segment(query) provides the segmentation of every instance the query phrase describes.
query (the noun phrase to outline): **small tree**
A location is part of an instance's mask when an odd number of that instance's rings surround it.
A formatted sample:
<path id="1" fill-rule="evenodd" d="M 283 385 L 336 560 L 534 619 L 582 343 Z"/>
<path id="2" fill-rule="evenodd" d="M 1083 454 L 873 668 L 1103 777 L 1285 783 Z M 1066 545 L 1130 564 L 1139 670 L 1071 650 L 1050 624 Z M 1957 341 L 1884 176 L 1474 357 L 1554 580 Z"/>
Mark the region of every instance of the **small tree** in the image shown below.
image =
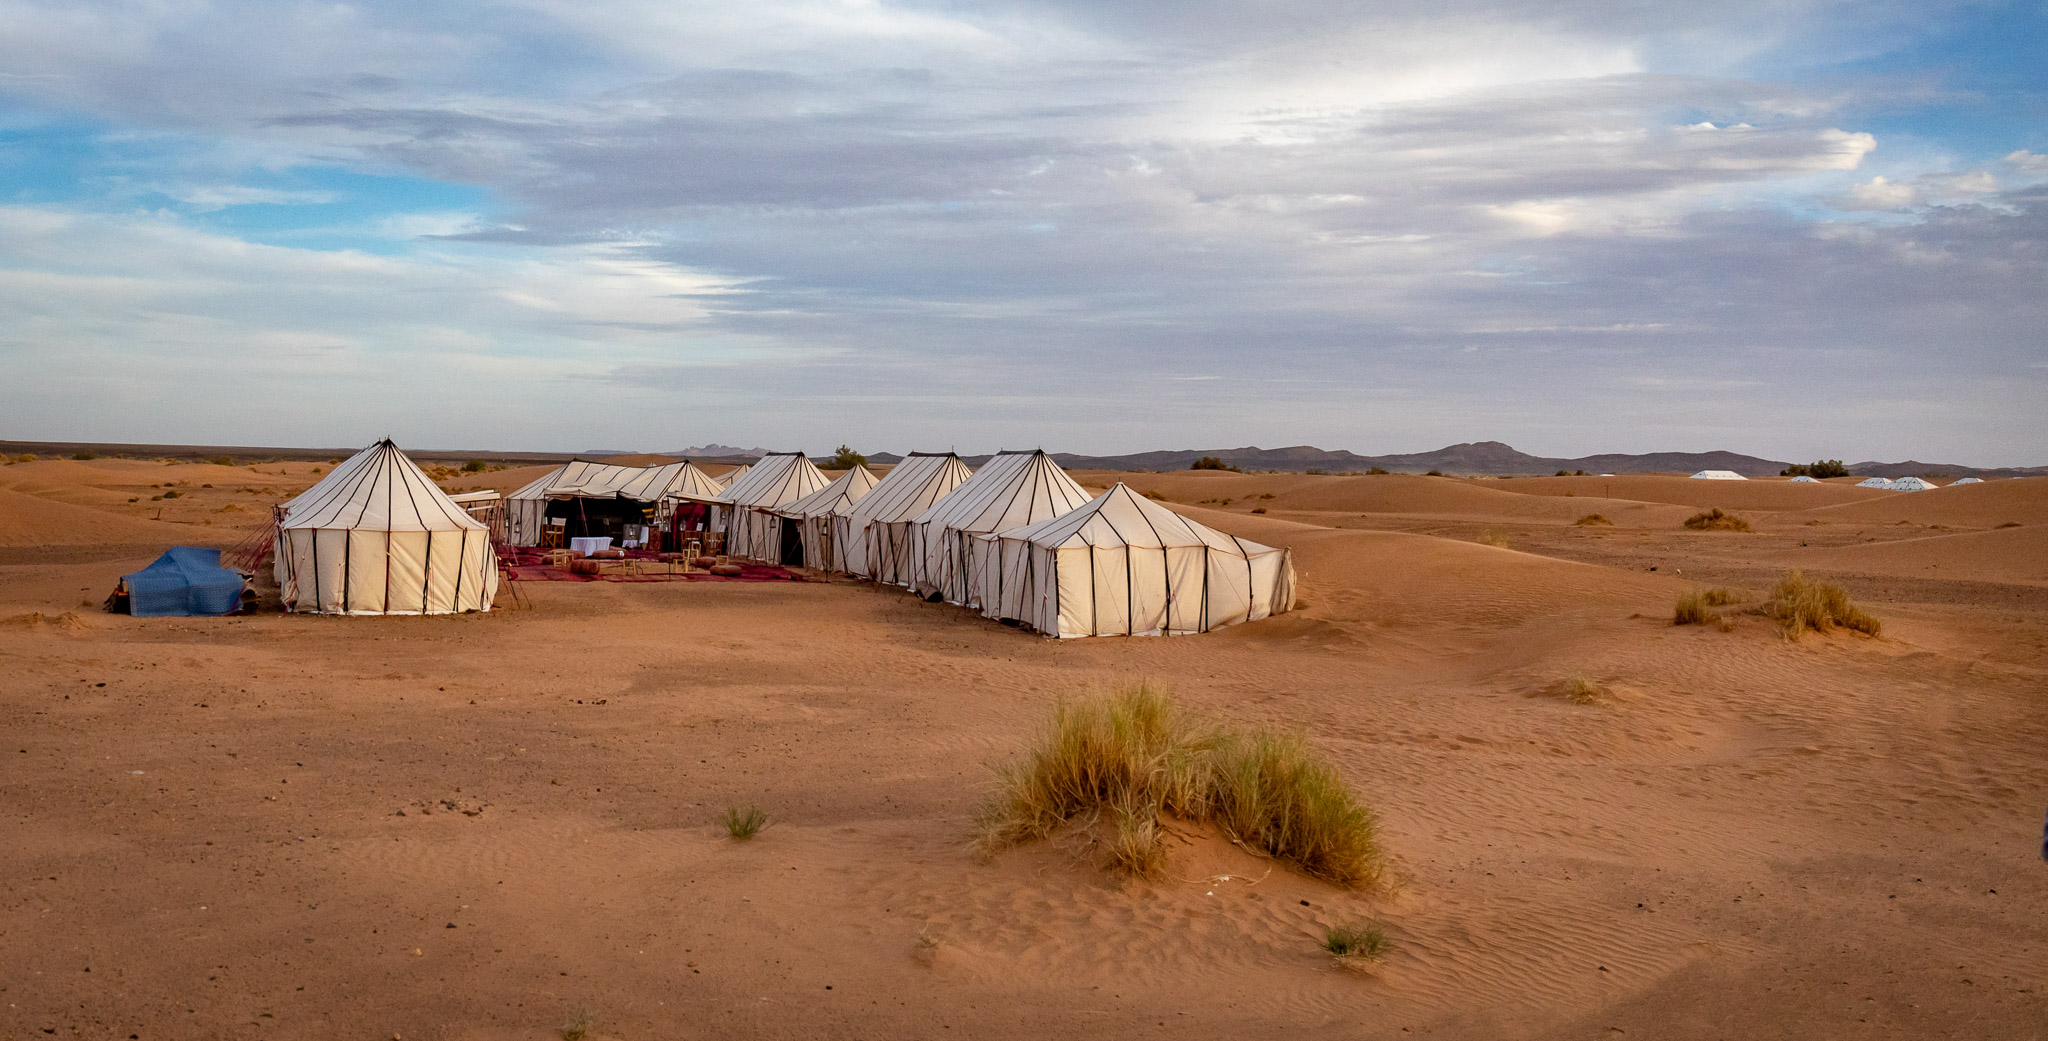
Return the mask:
<path id="1" fill-rule="evenodd" d="M 848 445 L 842 444 L 836 451 L 835 455 L 827 462 L 825 469 L 849 470 L 856 466 L 864 466 L 867 460 L 865 456 L 852 450 Z"/>

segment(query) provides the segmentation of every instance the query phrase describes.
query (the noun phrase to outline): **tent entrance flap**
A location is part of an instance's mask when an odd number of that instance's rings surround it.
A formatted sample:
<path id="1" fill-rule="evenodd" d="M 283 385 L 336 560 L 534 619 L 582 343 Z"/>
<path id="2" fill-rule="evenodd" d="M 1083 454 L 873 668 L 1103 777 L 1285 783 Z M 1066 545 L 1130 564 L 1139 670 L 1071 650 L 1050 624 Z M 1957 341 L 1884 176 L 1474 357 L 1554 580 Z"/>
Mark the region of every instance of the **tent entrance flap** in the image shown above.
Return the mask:
<path id="1" fill-rule="evenodd" d="M 778 563 L 787 566 L 794 565 L 799 566 L 804 563 L 803 556 L 802 532 L 798 522 L 785 518 L 780 520 L 780 553 Z"/>

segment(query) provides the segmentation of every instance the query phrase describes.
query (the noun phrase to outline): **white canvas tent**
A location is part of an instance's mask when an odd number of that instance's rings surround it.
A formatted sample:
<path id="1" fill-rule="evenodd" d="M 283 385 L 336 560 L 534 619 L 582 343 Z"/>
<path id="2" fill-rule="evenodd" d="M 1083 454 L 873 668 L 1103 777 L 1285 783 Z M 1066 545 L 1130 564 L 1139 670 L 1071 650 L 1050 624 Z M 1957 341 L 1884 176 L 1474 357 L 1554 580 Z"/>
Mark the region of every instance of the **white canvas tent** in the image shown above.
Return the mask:
<path id="1" fill-rule="evenodd" d="M 1912 492 L 1934 490 L 1941 487 L 1916 476 L 1906 476 L 1890 482 L 1890 487 L 1895 490 Z"/>
<path id="2" fill-rule="evenodd" d="M 876 487 L 879 479 L 863 465 L 856 465 L 819 490 L 775 511 L 789 523 L 797 525 L 801 541 L 802 565 L 823 570 L 839 569 L 832 525 L 835 518 L 843 516 Z"/>
<path id="3" fill-rule="evenodd" d="M 630 467 L 585 460 L 573 460 L 506 496 L 506 543 L 515 546 L 539 546 L 548 513 L 549 503 L 578 499 L 603 500 L 626 500 L 654 505 L 654 523 L 660 522 L 665 500 L 696 492 L 716 492 L 711 478 L 688 461 L 652 466 Z"/>
<path id="4" fill-rule="evenodd" d="M 1805 475 L 1799 475 L 1791 478 L 1788 483 L 1822 483 L 1818 479 Z"/>
<path id="5" fill-rule="evenodd" d="M 829 482 L 803 452 L 769 453 L 723 491 L 731 506 L 725 522 L 727 554 L 780 564 L 800 553 L 794 540 L 795 527 L 785 528 L 785 519 L 773 512 L 825 487 Z"/>
<path id="6" fill-rule="evenodd" d="M 917 518 L 912 525 L 912 559 L 917 569 L 911 588 L 920 595 L 972 607 L 979 606 L 979 570 L 993 552 L 978 544 L 972 536 L 1003 531 L 1058 516 L 1086 504 L 1090 497 L 1043 450 L 999 452 L 975 474 Z"/>
<path id="7" fill-rule="evenodd" d="M 1951 487 L 1966 485 L 1984 483 L 1982 479 L 1975 477 L 1966 477 L 1952 482 Z"/>
<path id="8" fill-rule="evenodd" d="M 1733 471 L 1708 469 L 1700 471 L 1690 476 L 1694 479 L 1721 480 L 1746 480 L 1747 478 Z"/>
<path id="9" fill-rule="evenodd" d="M 1140 636 L 1193 634 L 1291 610 L 1295 582 L 1290 552 L 1230 536 L 1182 516 L 1120 484 L 1080 508 L 1038 523 L 975 538 L 991 550 L 992 567 L 982 575 L 983 615 L 1019 621 L 1047 635 L 1061 638 L 1116 635 Z"/>
<path id="10" fill-rule="evenodd" d="M 953 453 L 910 452 L 885 475 L 877 486 L 843 515 L 833 518 L 833 544 L 840 549 L 836 566 L 852 574 L 887 584 L 910 586 L 916 571 L 911 554 L 911 531 L 916 518 L 972 476 L 972 471 Z"/>
<path id="11" fill-rule="evenodd" d="M 375 443 L 341 464 L 305 492 L 277 508 L 276 573 L 287 609 L 295 611 L 335 614 L 433 614 L 489 610 L 498 585 L 498 564 L 488 528 L 455 503 L 388 439 Z"/>
<path id="12" fill-rule="evenodd" d="M 729 488 L 735 482 L 751 470 L 753 464 L 743 464 L 714 477 L 711 480 L 721 489 Z"/>
<path id="13" fill-rule="evenodd" d="M 1886 478 L 1878 477 L 1870 477 L 1858 483 L 1856 487 L 1873 488 L 1883 488 L 1888 489 L 1892 487 L 1892 482 Z"/>

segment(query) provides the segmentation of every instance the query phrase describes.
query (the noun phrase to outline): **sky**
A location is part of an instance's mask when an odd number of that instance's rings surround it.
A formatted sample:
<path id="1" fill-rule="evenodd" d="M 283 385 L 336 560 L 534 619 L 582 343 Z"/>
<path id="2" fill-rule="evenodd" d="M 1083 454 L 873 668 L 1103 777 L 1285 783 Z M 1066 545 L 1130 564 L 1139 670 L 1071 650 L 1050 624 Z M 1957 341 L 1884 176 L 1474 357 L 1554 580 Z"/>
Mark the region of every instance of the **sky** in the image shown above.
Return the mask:
<path id="1" fill-rule="evenodd" d="M 419 448 L 661 451 L 710 442 L 809 452 L 1030 448 L 1087 453 L 1308 444 L 1378 455 L 1495 439 L 1539 455 L 1730 449 L 1780 459 L 1915 459 L 1985 466 L 2048 465 L 2048 1 L 1742 0 L 1672 4 L 1587 0 L 873 2 L 866 0 L 400 2 L 396 0 L 0 0 L 0 438 L 339 447 L 390 437 Z"/>

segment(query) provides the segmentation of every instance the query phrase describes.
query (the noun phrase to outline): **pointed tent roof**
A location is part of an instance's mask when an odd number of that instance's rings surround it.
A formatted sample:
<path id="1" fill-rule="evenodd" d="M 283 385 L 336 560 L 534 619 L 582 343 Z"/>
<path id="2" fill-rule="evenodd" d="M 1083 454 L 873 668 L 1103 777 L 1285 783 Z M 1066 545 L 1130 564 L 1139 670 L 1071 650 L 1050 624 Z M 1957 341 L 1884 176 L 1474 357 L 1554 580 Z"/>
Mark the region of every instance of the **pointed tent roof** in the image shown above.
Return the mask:
<path id="1" fill-rule="evenodd" d="M 386 531 L 482 530 L 486 528 L 437 486 L 388 438 L 373 444 L 336 467 L 326 477 L 284 505 L 281 529 L 360 529 Z"/>
<path id="2" fill-rule="evenodd" d="M 915 519 L 918 525 L 974 533 L 1001 531 L 1063 514 L 1088 502 L 1090 496 L 1042 450 L 999 452 L 969 479 Z"/>
<path id="3" fill-rule="evenodd" d="M 1858 483 L 1856 487 L 1877 488 L 1892 488 L 1892 482 L 1886 478 L 1878 477 L 1870 477 Z"/>
<path id="4" fill-rule="evenodd" d="M 1799 475 L 1791 478 L 1788 483 L 1822 483 L 1818 479 L 1805 475 Z"/>
<path id="5" fill-rule="evenodd" d="M 687 461 L 646 467 L 632 467 L 575 459 L 511 494 L 509 499 L 582 498 L 622 498 L 651 502 L 683 492 L 710 489 L 710 494 L 717 494 L 710 477 Z"/>
<path id="6" fill-rule="evenodd" d="M 1974 477 L 1966 477 L 1953 482 L 1950 487 L 1972 484 L 1978 484 L 1985 483 L 1981 478 Z"/>
<path id="7" fill-rule="evenodd" d="M 722 495 L 736 506 L 771 510 L 789 504 L 826 486 L 829 482 L 803 452 L 767 453 L 741 477 L 729 484 Z"/>
<path id="8" fill-rule="evenodd" d="M 916 518 L 947 494 L 968 480 L 973 473 L 953 452 L 933 453 L 912 452 L 891 468 L 875 487 L 847 513 L 852 526 L 857 530 L 870 524 L 907 521 Z"/>
<path id="9" fill-rule="evenodd" d="M 1690 476 L 1694 479 L 1727 480 L 1747 480 L 1742 475 L 1733 471 L 1722 469 L 1710 469 L 1700 471 Z"/>
<path id="10" fill-rule="evenodd" d="M 713 482 L 721 489 L 730 488 L 732 484 L 741 478 L 752 469 L 753 464 L 743 464 L 712 478 Z"/>
<path id="11" fill-rule="evenodd" d="M 857 464 L 826 486 L 775 511 L 785 517 L 799 518 L 847 513 L 859 501 L 874 489 L 879 480 L 872 472 Z"/>
<path id="12" fill-rule="evenodd" d="M 1080 507 L 1053 518 L 983 537 L 1027 541 L 1046 548 L 1128 545 L 1149 548 L 1205 546 L 1234 555 L 1250 556 L 1279 550 L 1218 531 L 1175 512 L 1132 491 L 1120 481 L 1113 488 Z"/>
<path id="13" fill-rule="evenodd" d="M 1916 491 L 1935 490 L 1940 486 L 1916 476 L 1906 476 L 1891 482 L 1890 487 L 1896 490 L 1905 491 Z"/>

